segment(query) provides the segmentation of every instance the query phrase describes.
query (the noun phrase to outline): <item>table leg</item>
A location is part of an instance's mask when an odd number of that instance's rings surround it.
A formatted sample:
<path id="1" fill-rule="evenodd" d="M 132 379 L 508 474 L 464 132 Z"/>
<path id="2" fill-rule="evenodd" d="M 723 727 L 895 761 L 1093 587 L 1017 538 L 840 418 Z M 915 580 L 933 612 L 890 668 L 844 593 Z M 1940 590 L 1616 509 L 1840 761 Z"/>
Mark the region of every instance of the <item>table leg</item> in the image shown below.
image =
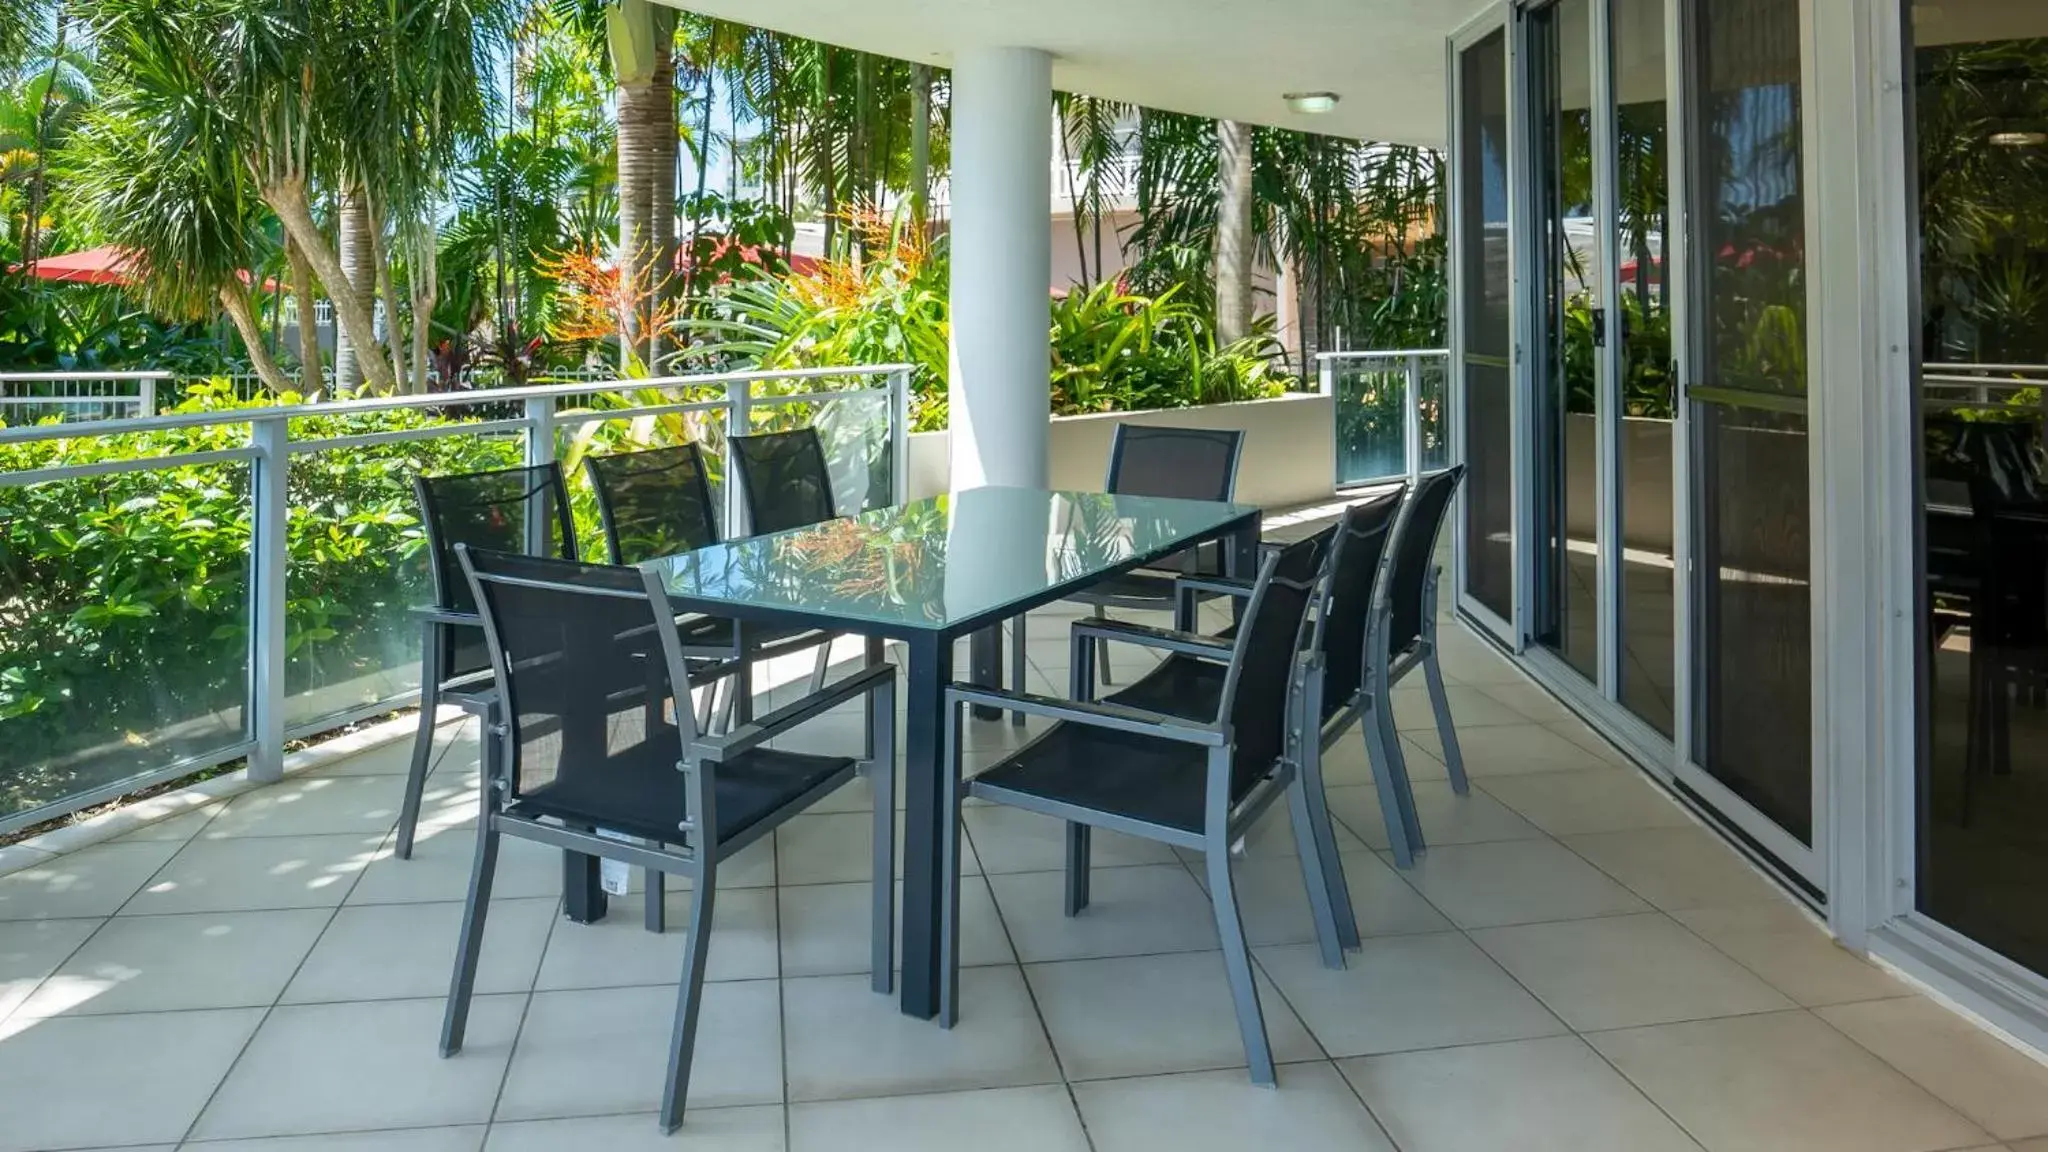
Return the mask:
<path id="1" fill-rule="evenodd" d="M 604 919 L 608 910 L 607 898 L 601 887 L 601 860 L 597 857 L 564 850 L 564 915 L 572 922 L 584 924 L 594 923 Z"/>
<path id="2" fill-rule="evenodd" d="M 945 638 L 920 638 L 907 641 L 907 681 L 904 744 L 906 759 L 906 819 L 903 845 L 905 865 L 902 911 L 902 975 L 900 1004 L 903 1014 L 928 1019 L 939 1011 L 941 949 L 946 888 L 942 882 L 944 821 L 957 818 L 945 809 L 941 773 L 954 770 L 943 754 L 945 689 L 952 677 L 952 641 Z"/>
<path id="3" fill-rule="evenodd" d="M 1247 526 L 1224 539 L 1225 575 L 1233 579 L 1250 580 L 1259 572 L 1259 550 L 1263 519 L 1255 516 Z M 1248 602 L 1245 597 L 1230 597 L 1234 622 L 1242 624 L 1244 610 Z"/>
<path id="4" fill-rule="evenodd" d="M 969 682 L 979 687 L 1001 688 L 1004 681 L 1004 633 L 1001 626 L 997 625 L 976 633 L 970 638 L 970 669 Z M 1002 710 L 978 705 L 971 708 L 973 718 L 979 720 L 997 720 L 1003 716 Z"/>

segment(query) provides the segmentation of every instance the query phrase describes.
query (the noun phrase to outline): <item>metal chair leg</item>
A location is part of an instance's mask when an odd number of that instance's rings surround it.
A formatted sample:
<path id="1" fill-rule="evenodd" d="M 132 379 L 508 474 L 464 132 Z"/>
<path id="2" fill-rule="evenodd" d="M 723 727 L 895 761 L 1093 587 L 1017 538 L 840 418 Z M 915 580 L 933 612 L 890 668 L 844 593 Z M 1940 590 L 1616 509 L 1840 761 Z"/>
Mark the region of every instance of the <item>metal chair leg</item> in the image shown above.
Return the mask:
<path id="1" fill-rule="evenodd" d="M 451 984 L 445 1011 L 440 1048 L 442 1057 L 454 1056 L 462 1047 L 495 873 L 500 836 L 491 819 L 492 774 L 502 740 L 496 730 L 495 710 L 484 722 L 483 744 L 485 768 L 479 794 L 483 808 L 479 813 L 478 838 L 468 895 L 464 908 Z"/>
<path id="2" fill-rule="evenodd" d="M 644 920 L 646 931 L 660 935 L 665 932 L 665 876 L 658 869 L 648 868 L 644 870 L 645 897 Z"/>
<path id="3" fill-rule="evenodd" d="M 1099 681 L 1103 686 L 1115 683 L 1109 655 L 1109 642 L 1104 639 L 1097 641 L 1097 654 Z M 1106 607 L 1098 605 L 1093 608 L 1093 616 L 1099 620 L 1107 620 Z"/>
<path id="4" fill-rule="evenodd" d="M 1340 970 L 1344 968 L 1344 948 L 1333 907 L 1344 887 L 1340 865 L 1336 870 L 1336 889 L 1332 884 L 1332 861 L 1325 858 L 1322 840 L 1311 813 L 1304 781 L 1298 776 L 1288 787 L 1288 801 L 1291 821 L 1322 961 L 1326 968 Z"/>
<path id="5" fill-rule="evenodd" d="M 1066 825 L 1066 871 L 1065 914 L 1069 917 L 1076 916 L 1089 905 L 1091 842 L 1091 828 L 1087 825 L 1069 821 Z"/>
<path id="6" fill-rule="evenodd" d="M 1270 1086 L 1276 1084 L 1276 1074 L 1234 891 L 1227 845 L 1219 830 L 1211 834 L 1205 852 L 1207 878 L 1229 984 L 1247 1058 L 1250 1076 L 1255 1084 Z"/>
<path id="7" fill-rule="evenodd" d="M 1469 783 L 1466 773 L 1434 643 L 1432 642 L 1424 658 L 1424 671 L 1438 733 L 1452 788 L 1457 795 L 1469 795 Z"/>
<path id="8" fill-rule="evenodd" d="M 1388 776 L 1397 798 L 1409 841 L 1414 849 L 1419 852 L 1426 848 L 1426 841 L 1414 800 L 1411 779 L 1397 729 L 1391 702 L 1386 707 L 1375 709 L 1370 719 L 1375 720 L 1382 736 L 1382 744 L 1387 756 Z"/>
<path id="9" fill-rule="evenodd" d="M 715 862 L 707 862 L 696 879 L 684 951 L 684 965 L 679 983 L 678 1004 L 672 1032 L 667 1076 L 658 1123 L 665 1134 L 672 1134 L 680 1127 L 685 1110 L 715 903 Z"/>
<path id="10" fill-rule="evenodd" d="M 958 1020 L 959 955 L 960 836 L 962 787 L 961 772 L 961 713 L 964 705 L 949 703 L 944 708 L 939 788 L 940 792 L 941 903 L 938 1024 L 950 1030 Z"/>
<path id="11" fill-rule="evenodd" d="M 831 638 L 828 637 L 817 649 L 817 660 L 810 678 L 808 692 L 814 695 L 822 691 L 829 670 L 831 655 Z"/>
<path id="12" fill-rule="evenodd" d="M 1020 614 L 1013 618 L 1011 633 L 1012 650 L 1011 657 L 1011 690 L 1020 693 L 1028 691 L 1027 682 L 1027 614 Z M 1023 712 L 1011 712 L 1009 721 L 1013 727 L 1024 727 L 1028 719 Z"/>
<path id="13" fill-rule="evenodd" d="M 1309 828 L 1313 834 L 1339 945 L 1346 950 L 1361 947 L 1361 938 L 1348 890 L 1348 883 L 1338 851 L 1321 770 L 1322 751 L 1319 733 L 1307 732 L 1302 737 L 1304 745 L 1300 757 L 1299 782 Z M 1296 836 L 1302 835 L 1297 825 Z"/>
<path id="14" fill-rule="evenodd" d="M 396 855 L 401 859 L 409 859 L 412 853 L 426 776 L 430 770 L 441 688 L 439 675 L 442 662 L 442 624 L 424 624 L 418 726 L 397 826 Z"/>
<path id="15" fill-rule="evenodd" d="M 871 750 L 868 766 L 873 812 L 871 887 L 871 987 L 878 993 L 889 994 L 893 989 L 895 926 L 895 823 L 894 812 L 895 744 L 894 681 L 880 685 L 868 695 L 868 743 Z"/>
<path id="16" fill-rule="evenodd" d="M 1394 758 L 1399 754 L 1397 745 L 1390 746 L 1385 728 L 1378 715 L 1383 709 L 1377 699 L 1368 699 L 1360 723 L 1391 852 L 1396 866 L 1410 868 L 1421 845 L 1411 840 L 1410 825 L 1396 777 L 1405 774 L 1405 765 L 1396 765 Z"/>

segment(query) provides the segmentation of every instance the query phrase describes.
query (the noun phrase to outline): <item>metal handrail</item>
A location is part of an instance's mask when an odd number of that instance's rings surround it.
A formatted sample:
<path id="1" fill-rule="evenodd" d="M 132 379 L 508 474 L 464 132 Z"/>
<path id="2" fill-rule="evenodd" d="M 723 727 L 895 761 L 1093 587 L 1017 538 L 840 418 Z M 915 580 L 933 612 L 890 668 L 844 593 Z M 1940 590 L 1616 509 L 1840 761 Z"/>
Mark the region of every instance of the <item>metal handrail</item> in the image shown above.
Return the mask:
<path id="1" fill-rule="evenodd" d="M 1336 374 L 1341 365 L 1362 365 L 1385 364 L 1383 371 L 1400 371 L 1403 375 L 1403 470 L 1411 485 L 1419 481 L 1423 468 L 1423 431 L 1420 394 L 1423 361 L 1449 360 L 1449 349 L 1396 349 L 1392 350 L 1360 350 L 1321 352 L 1314 356 L 1318 369 L 1319 393 L 1336 401 Z M 1385 477 L 1354 477 L 1345 482 L 1361 483 Z M 1335 433 L 1341 436 L 1341 421 L 1332 420 Z"/>
<path id="2" fill-rule="evenodd" d="M 727 432 L 747 429 L 753 408 L 822 402 L 879 393 L 887 402 L 891 502 L 908 499 L 909 396 L 912 365 L 889 364 L 708 374 L 605 382 L 588 381 L 466 392 L 305 403 L 0 429 L 0 445 L 76 441 L 198 427 L 247 426 L 246 446 L 203 452 L 0 471 L 0 488 L 136 471 L 167 470 L 201 464 L 248 461 L 251 467 L 249 737 L 201 756 L 160 766 L 136 779 L 70 796 L 37 809 L 0 817 L 0 833 L 68 813 L 134 786 L 195 772 L 247 754 L 251 779 L 272 781 L 282 775 L 286 738 L 305 734 L 286 726 L 288 515 L 287 472 L 293 455 L 455 435 L 523 433 L 529 464 L 555 460 L 557 427 L 573 424 L 630 420 L 678 411 L 724 412 Z M 298 419 L 420 409 L 456 410 L 493 405 L 493 418 L 324 438 L 294 439 L 291 424 Z M 603 409 L 558 408 L 558 404 L 607 394 L 716 388 L 721 398 Z M 860 381 L 862 386 L 834 392 L 810 388 L 788 395 L 754 395 L 756 385 L 781 381 L 817 381 L 835 378 Z M 514 418 L 501 412 L 515 403 L 524 411 Z M 730 437 L 725 448 L 727 475 L 732 474 Z M 407 701 L 402 695 L 379 705 L 392 708 Z M 110 397 L 113 402 L 135 402 L 136 397 Z"/>

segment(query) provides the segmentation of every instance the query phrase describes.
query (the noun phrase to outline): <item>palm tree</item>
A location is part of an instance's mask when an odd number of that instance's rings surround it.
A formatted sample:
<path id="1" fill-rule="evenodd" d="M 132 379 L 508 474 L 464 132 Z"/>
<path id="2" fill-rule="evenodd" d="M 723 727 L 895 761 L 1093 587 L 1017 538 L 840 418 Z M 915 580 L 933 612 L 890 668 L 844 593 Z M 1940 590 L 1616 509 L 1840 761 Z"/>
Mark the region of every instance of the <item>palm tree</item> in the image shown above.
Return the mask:
<path id="1" fill-rule="evenodd" d="M 676 133 L 674 102 L 674 50 L 675 10 L 646 0 L 622 0 L 604 13 L 617 85 L 617 141 L 619 200 L 618 260 L 626 282 L 642 282 L 648 270 L 672 252 Z M 636 317 L 622 337 L 622 357 L 646 362 L 650 351 L 643 317 Z"/>
<path id="2" fill-rule="evenodd" d="M 1219 183 L 1214 241 L 1216 313 L 1215 334 L 1219 343 L 1232 343 L 1250 334 L 1253 316 L 1252 266 L 1257 237 L 1253 229 L 1253 129 L 1248 123 L 1221 119 L 1216 125 Z"/>

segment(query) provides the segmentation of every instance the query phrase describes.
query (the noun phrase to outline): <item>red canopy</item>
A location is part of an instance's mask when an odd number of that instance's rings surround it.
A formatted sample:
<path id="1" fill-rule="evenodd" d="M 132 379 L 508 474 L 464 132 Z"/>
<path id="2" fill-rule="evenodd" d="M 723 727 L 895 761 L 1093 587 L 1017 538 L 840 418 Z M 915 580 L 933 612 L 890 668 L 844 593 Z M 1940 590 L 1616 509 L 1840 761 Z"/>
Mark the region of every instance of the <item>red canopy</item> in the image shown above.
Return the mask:
<path id="1" fill-rule="evenodd" d="M 43 257 L 30 267 L 16 268 L 42 280 L 105 285 L 127 285 L 134 279 L 128 270 L 134 262 L 134 255 L 126 249 L 109 245 L 86 250 Z"/>

